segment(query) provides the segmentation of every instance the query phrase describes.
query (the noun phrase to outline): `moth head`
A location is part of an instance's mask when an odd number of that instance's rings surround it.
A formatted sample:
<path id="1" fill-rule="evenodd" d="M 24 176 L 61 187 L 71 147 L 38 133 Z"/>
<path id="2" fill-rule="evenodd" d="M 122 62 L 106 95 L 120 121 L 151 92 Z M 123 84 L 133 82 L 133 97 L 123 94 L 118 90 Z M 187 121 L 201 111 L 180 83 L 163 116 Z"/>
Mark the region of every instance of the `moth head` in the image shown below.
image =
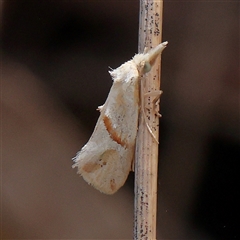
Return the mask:
<path id="1" fill-rule="evenodd" d="M 142 54 L 138 54 L 134 56 L 133 61 L 141 68 L 143 73 L 146 73 L 150 71 L 155 62 L 157 58 L 162 52 L 166 46 L 167 46 L 168 42 L 164 42 L 160 44 L 153 48 L 148 51 L 147 51 Z"/>

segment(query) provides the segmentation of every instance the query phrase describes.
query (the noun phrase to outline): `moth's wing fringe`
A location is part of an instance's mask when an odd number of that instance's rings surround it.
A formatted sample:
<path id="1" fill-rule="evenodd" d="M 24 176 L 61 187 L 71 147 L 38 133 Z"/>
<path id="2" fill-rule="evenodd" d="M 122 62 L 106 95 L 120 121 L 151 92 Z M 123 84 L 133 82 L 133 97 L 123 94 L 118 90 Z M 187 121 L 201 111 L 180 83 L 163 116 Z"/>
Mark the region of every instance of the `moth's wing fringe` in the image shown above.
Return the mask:
<path id="1" fill-rule="evenodd" d="M 75 158 L 73 158 L 74 163 L 73 166 L 78 168 L 78 172 L 84 179 L 88 183 L 101 192 L 107 194 L 112 194 L 116 192 L 119 188 L 123 186 L 131 169 L 131 162 L 123 160 L 130 154 L 132 154 L 130 149 L 126 150 L 126 154 L 121 157 L 116 149 L 110 149 L 104 150 L 99 147 L 93 151 L 86 151 L 88 155 L 86 157 L 85 151 L 86 147 L 79 152 Z"/>

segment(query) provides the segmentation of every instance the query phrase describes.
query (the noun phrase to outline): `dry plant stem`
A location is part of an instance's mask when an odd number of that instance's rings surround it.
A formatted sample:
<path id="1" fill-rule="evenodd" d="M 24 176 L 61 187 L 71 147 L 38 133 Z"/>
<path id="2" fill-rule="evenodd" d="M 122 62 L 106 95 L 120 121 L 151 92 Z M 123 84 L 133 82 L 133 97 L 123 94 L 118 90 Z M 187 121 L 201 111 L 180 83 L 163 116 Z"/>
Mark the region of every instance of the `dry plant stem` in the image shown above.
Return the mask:
<path id="1" fill-rule="evenodd" d="M 156 226 L 157 204 L 157 180 L 158 158 L 158 144 L 149 131 L 143 116 L 142 112 L 145 111 L 147 121 L 154 135 L 158 140 L 159 132 L 159 118 L 155 112 L 150 110 L 153 109 L 153 102 L 156 97 L 151 95 L 145 96 L 143 94 L 160 90 L 160 56 L 156 61 L 150 72 L 141 79 L 141 110 L 139 120 L 139 127 L 136 145 L 135 164 L 135 188 L 134 233 L 134 239 L 156 239 Z M 161 42 L 162 28 L 162 15 L 163 1 L 145 0 L 140 0 L 140 13 L 139 20 L 140 18 L 139 33 L 139 52 L 143 52 L 145 47 L 151 48 L 157 45 Z"/>

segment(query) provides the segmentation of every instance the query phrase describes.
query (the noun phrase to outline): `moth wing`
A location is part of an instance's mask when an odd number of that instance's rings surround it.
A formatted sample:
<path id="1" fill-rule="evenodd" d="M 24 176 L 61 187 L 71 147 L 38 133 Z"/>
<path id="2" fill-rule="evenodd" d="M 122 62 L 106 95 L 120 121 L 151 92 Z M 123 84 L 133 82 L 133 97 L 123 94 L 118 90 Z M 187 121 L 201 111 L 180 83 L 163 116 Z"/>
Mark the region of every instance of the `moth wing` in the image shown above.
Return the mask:
<path id="1" fill-rule="evenodd" d="M 87 182 L 103 193 L 108 194 L 114 194 L 125 182 L 131 169 L 134 153 L 137 130 L 139 105 L 139 99 L 138 80 L 139 76 L 138 71 L 132 64 L 131 62 L 128 62 L 131 68 L 127 72 L 126 77 L 118 76 L 119 71 L 113 72 L 113 78 L 120 79 L 125 79 L 125 81 L 114 81 L 105 104 L 99 108 L 100 112 L 100 116 L 93 133 L 87 144 L 82 149 L 73 160 L 75 163 L 72 167 L 78 167 L 78 172 L 84 179 Z"/>
<path id="2" fill-rule="evenodd" d="M 133 156 L 134 148 L 128 149 L 123 149 L 120 152 L 118 148 L 105 149 L 104 146 L 95 146 L 98 148 L 93 148 L 89 149 L 89 146 L 92 145 L 92 142 L 88 142 L 82 150 L 76 157 L 77 160 L 75 164 L 78 168 L 78 172 L 84 179 L 88 183 L 100 191 L 106 194 L 112 194 L 116 192 L 119 188 L 123 186 L 126 180 L 131 169 L 131 165 Z"/>

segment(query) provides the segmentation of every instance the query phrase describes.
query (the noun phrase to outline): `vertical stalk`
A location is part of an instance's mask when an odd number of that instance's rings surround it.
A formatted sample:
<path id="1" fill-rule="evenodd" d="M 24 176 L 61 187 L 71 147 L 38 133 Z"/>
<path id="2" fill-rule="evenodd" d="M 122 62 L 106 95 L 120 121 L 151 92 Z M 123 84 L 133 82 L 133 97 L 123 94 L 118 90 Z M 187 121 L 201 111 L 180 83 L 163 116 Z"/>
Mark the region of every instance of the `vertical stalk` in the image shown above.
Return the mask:
<path id="1" fill-rule="evenodd" d="M 145 111 L 146 118 L 154 136 L 158 139 L 159 133 L 159 119 L 154 112 L 145 107 L 152 107 L 154 98 L 150 96 L 144 98 L 144 94 L 150 92 L 160 90 L 160 60 L 157 60 L 151 71 L 143 76 L 141 80 L 141 94 L 140 92 L 142 106 L 139 118 L 139 127 L 136 145 L 135 164 L 135 186 L 134 235 L 134 239 L 156 239 L 156 226 L 157 204 L 157 181 L 158 159 L 158 144 L 149 131 L 143 116 L 142 111 Z M 163 0 L 140 0 L 139 33 L 139 52 L 143 52 L 145 47 L 149 48 L 154 47 L 161 42 L 162 30 L 162 20 Z"/>

